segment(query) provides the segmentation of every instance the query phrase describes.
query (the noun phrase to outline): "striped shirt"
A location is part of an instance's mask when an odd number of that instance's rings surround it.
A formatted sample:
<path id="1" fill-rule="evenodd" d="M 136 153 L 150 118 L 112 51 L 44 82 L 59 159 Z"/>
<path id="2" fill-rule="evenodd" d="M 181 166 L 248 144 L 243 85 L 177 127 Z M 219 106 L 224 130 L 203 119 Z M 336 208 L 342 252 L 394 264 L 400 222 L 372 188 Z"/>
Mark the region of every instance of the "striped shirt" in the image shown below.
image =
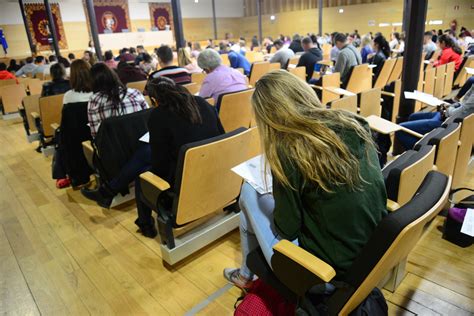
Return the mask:
<path id="1" fill-rule="evenodd" d="M 155 79 L 161 76 L 166 77 L 172 80 L 177 84 L 186 84 L 191 83 L 191 76 L 190 72 L 186 69 L 181 67 L 174 66 L 170 66 L 161 69 L 152 73 L 149 77 L 149 79 L 151 78 Z"/>
<path id="2" fill-rule="evenodd" d="M 137 112 L 148 108 L 149 107 L 145 100 L 143 95 L 136 89 L 127 88 L 124 96 L 124 90 L 121 88 L 121 96 L 123 96 L 119 105 L 115 105 L 106 95 L 100 92 L 93 94 L 88 105 L 88 119 L 92 137 L 95 137 L 102 121 L 108 118 Z"/>

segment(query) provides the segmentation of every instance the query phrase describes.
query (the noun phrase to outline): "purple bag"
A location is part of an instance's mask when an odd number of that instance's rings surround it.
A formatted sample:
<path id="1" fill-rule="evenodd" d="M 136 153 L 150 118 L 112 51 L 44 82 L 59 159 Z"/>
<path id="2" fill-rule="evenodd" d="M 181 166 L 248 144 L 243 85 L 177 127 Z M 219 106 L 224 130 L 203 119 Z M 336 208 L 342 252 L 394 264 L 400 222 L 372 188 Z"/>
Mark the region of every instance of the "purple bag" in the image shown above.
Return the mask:
<path id="1" fill-rule="evenodd" d="M 453 207 L 449 209 L 447 217 L 444 224 L 443 231 L 443 239 L 447 240 L 463 248 L 471 246 L 474 242 L 474 237 L 461 233 L 461 228 L 468 208 L 474 208 L 474 195 L 471 195 L 458 203 Z M 459 191 L 464 190 L 474 191 L 474 190 L 465 188 L 462 188 L 451 191 L 451 195 Z"/>

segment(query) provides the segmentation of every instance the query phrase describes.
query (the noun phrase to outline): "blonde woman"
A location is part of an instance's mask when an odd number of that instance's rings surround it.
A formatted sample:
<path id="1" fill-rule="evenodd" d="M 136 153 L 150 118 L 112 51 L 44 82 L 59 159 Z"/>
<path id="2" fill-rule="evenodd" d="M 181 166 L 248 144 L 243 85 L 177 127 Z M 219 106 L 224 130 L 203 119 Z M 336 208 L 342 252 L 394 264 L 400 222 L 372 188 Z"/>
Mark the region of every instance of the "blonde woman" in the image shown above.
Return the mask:
<path id="1" fill-rule="evenodd" d="M 375 148 L 366 121 L 348 112 L 336 110 L 328 110 L 322 106 L 314 92 L 307 84 L 288 72 L 280 70 L 268 73 L 257 82 L 252 103 L 266 158 L 273 175 L 273 194 L 260 195 L 248 184 L 243 185 L 240 197 L 241 215 L 240 231 L 242 254 L 242 266 L 238 269 L 229 268 L 224 270 L 224 276 L 231 283 L 241 288 L 249 288 L 252 284 L 254 275 L 246 265 L 246 256 L 259 246 L 271 266 L 272 246 L 282 239 L 288 239 L 320 258 L 335 268 L 337 280 L 342 278 L 369 239 L 376 226 L 386 213 L 386 191 Z M 332 291 L 333 287 L 328 283 L 321 291 Z"/>
<path id="2" fill-rule="evenodd" d="M 181 47 L 178 51 L 178 65 L 183 68 L 187 69 L 190 73 L 201 73 L 204 71 L 197 65 L 197 61 L 191 59 L 189 52 L 185 49 Z"/>
<path id="3" fill-rule="evenodd" d="M 362 63 L 367 63 L 368 58 L 373 54 L 373 50 L 371 44 L 372 40 L 371 39 L 370 34 L 366 34 L 368 35 L 363 36 L 361 40 L 361 51 Z"/>

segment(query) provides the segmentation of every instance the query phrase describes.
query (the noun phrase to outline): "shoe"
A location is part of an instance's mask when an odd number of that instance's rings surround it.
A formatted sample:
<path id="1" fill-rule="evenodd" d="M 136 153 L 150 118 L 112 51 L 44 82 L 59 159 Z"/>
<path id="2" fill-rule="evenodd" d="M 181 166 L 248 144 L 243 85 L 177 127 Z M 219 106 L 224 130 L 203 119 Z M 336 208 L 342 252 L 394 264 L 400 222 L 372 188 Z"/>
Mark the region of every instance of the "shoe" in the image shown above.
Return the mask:
<path id="1" fill-rule="evenodd" d="M 223 272 L 224 278 L 230 282 L 230 283 L 243 290 L 247 290 L 251 288 L 253 284 L 253 280 L 249 280 L 240 275 L 240 269 L 236 268 L 225 268 Z"/>
<path id="2" fill-rule="evenodd" d="M 86 188 L 88 187 L 83 187 L 81 190 L 82 195 L 87 198 L 96 202 L 100 206 L 104 208 L 110 208 L 114 195 L 107 190 L 101 186 L 97 189 L 93 190 Z"/>
<path id="3" fill-rule="evenodd" d="M 138 232 L 140 232 L 143 236 L 154 239 L 157 235 L 158 233 L 154 223 L 149 225 L 139 225 L 138 222 L 138 218 L 135 222 L 135 224 L 139 227 Z"/>
<path id="4" fill-rule="evenodd" d="M 61 179 L 57 179 L 56 182 L 56 186 L 58 189 L 62 189 L 70 186 L 71 184 L 70 180 L 68 178 L 65 178 Z"/>

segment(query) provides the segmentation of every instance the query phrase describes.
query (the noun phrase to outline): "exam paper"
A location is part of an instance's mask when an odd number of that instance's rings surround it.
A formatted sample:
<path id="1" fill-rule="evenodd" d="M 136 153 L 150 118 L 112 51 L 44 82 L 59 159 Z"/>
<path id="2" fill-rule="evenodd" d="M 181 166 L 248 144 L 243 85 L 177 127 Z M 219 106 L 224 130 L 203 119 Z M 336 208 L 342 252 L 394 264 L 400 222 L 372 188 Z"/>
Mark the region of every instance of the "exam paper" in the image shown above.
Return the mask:
<path id="1" fill-rule="evenodd" d="M 468 235 L 474 237 L 474 210 L 472 209 L 467 209 L 466 215 L 465 215 L 462 227 L 461 228 L 461 233 L 467 234 Z"/>
<path id="2" fill-rule="evenodd" d="M 148 131 L 147 133 L 142 136 L 139 140 L 140 141 L 145 143 L 149 143 L 149 138 L 150 136 Z"/>
<path id="3" fill-rule="evenodd" d="M 474 68 L 466 67 L 465 67 L 467 74 L 469 74 L 474 75 Z"/>
<path id="4" fill-rule="evenodd" d="M 264 155 L 259 155 L 231 169 L 235 173 L 241 177 L 253 187 L 258 193 L 262 194 L 271 193 L 272 191 L 272 176 L 270 171 L 265 171 Z"/>
<path id="5" fill-rule="evenodd" d="M 340 88 L 336 88 L 334 89 L 333 90 L 333 91 L 339 94 L 347 96 L 354 96 L 355 94 L 347 90 Z"/>
<path id="6" fill-rule="evenodd" d="M 438 106 L 442 104 L 448 104 L 448 103 L 433 96 L 434 95 L 427 94 L 416 90 L 413 92 L 406 91 L 405 90 L 404 95 L 406 99 L 413 99 L 421 102 L 428 105 L 433 106 Z"/>

